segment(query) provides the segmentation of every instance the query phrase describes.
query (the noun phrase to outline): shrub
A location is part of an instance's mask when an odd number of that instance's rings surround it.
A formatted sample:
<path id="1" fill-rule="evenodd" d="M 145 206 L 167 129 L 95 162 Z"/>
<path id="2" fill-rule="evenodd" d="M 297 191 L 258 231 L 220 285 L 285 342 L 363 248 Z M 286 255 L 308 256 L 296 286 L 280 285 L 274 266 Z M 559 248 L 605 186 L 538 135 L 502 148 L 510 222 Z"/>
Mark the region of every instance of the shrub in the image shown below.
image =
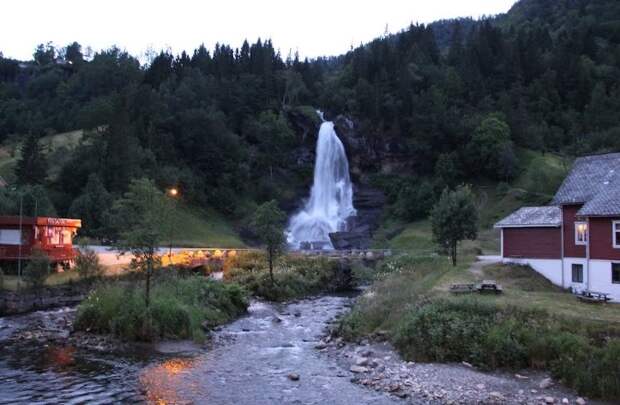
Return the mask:
<path id="1" fill-rule="evenodd" d="M 406 358 L 421 361 L 439 361 L 444 362 L 467 361 L 487 369 L 520 369 L 530 366 L 549 369 L 553 376 L 582 394 L 608 399 L 620 399 L 620 339 L 614 338 L 598 344 L 590 336 L 584 335 L 584 329 L 579 325 L 561 321 L 542 311 L 525 310 L 512 307 L 500 307 L 490 303 L 483 304 L 475 300 L 438 300 L 421 304 L 419 308 L 411 309 L 404 317 L 393 339 L 396 347 Z M 363 315 L 357 314 L 348 322 L 354 322 Z"/>
<path id="2" fill-rule="evenodd" d="M 240 267 L 234 267 L 225 273 L 225 280 L 237 283 L 244 287 L 254 295 L 273 301 L 283 301 L 325 291 L 332 291 L 347 287 L 350 282 L 350 274 L 349 269 L 341 267 L 338 262 L 329 260 L 325 258 L 313 258 L 286 256 L 281 259 L 274 269 L 274 283 L 271 283 L 264 256 L 247 257 L 239 262 Z"/>
<path id="3" fill-rule="evenodd" d="M 471 302 L 466 305 L 460 305 L 447 301 L 438 301 L 431 304 L 422 306 L 419 310 L 409 311 L 403 320 L 394 338 L 395 345 L 406 358 L 424 361 L 459 361 L 464 360 L 479 364 L 485 337 L 493 321 L 493 310 L 475 302 Z"/>
<path id="4" fill-rule="evenodd" d="M 135 284 L 105 283 L 98 286 L 78 308 L 75 325 L 75 329 L 99 333 L 110 333 L 126 340 L 152 341 L 162 338 L 190 338 L 201 341 L 204 337 L 203 328 L 216 326 L 229 321 L 247 311 L 248 301 L 245 291 L 236 284 L 225 284 L 197 276 L 183 278 L 169 276 L 155 279 L 151 305 L 147 308 L 143 299 L 143 290 Z"/>
<path id="5" fill-rule="evenodd" d="M 43 286 L 50 272 L 50 261 L 48 256 L 42 250 L 35 248 L 32 252 L 31 256 L 26 266 L 25 266 L 23 275 L 31 286 L 35 288 L 39 288 Z"/>
<path id="6" fill-rule="evenodd" d="M 85 279 L 94 278 L 100 277 L 104 271 L 104 267 L 100 263 L 98 254 L 94 250 L 86 248 L 81 248 L 78 252 L 76 259 L 76 270 L 80 276 Z"/>
<path id="7" fill-rule="evenodd" d="M 497 186 L 496 187 L 496 193 L 502 196 L 505 196 L 509 192 L 511 188 L 510 184 L 509 184 L 505 182 L 499 182 Z"/>
<path id="8" fill-rule="evenodd" d="M 420 182 L 419 181 L 408 183 L 403 184 L 398 193 L 396 201 L 393 208 L 394 214 L 398 217 L 406 221 L 412 221 L 427 217 L 437 199 L 433 185 L 428 181 L 424 180 Z"/>

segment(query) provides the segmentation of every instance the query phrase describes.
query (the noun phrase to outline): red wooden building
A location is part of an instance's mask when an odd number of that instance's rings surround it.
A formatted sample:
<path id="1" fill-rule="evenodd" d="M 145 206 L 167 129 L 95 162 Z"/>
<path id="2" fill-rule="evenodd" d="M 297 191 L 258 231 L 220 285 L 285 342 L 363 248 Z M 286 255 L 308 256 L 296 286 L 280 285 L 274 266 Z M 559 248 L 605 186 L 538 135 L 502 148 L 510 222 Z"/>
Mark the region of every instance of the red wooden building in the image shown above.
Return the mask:
<path id="1" fill-rule="evenodd" d="M 537 207 L 523 207 L 497 223 L 495 227 L 501 229 L 501 253 L 504 261 L 527 264 L 557 285 L 575 290 L 592 290 L 608 293 L 614 301 L 620 301 L 620 152 L 577 158 L 571 171 L 560 187 L 549 206 Z"/>
<path id="2" fill-rule="evenodd" d="M 52 263 L 66 265 L 75 259 L 77 253 L 73 247 L 73 238 L 81 226 L 81 220 L 75 219 L 40 217 L 0 216 L 0 261 L 5 261 L 13 262 L 19 259 L 28 260 L 31 256 L 33 249 L 38 248 L 48 255 Z"/>

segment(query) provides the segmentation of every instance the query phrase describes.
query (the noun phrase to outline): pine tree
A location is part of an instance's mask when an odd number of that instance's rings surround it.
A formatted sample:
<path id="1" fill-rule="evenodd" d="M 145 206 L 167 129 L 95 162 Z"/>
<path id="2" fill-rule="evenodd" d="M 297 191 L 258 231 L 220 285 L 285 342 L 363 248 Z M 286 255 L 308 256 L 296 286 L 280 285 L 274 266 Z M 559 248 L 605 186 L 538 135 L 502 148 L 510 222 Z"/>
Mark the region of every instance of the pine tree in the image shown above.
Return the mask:
<path id="1" fill-rule="evenodd" d="M 47 176 L 47 161 L 40 145 L 38 137 L 34 135 L 29 135 L 24 142 L 21 148 L 21 157 L 17 163 L 15 170 L 15 174 L 17 178 L 17 182 L 22 185 L 29 184 L 42 184 Z"/>

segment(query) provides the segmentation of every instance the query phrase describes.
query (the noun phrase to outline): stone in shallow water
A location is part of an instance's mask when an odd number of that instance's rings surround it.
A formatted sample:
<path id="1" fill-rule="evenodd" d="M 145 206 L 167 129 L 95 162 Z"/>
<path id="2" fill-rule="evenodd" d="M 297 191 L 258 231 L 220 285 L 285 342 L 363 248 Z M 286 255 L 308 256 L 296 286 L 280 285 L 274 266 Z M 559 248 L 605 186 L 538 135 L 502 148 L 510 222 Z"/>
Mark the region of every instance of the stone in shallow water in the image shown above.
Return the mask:
<path id="1" fill-rule="evenodd" d="M 370 370 L 366 367 L 355 365 L 354 365 L 350 367 L 350 371 L 356 373 L 365 373 L 369 371 Z"/>
<path id="2" fill-rule="evenodd" d="M 546 378 L 542 380 L 539 385 L 539 388 L 544 389 L 546 389 L 554 385 L 552 378 Z"/>
<path id="3" fill-rule="evenodd" d="M 366 366 L 370 363 L 369 362 L 368 358 L 364 357 L 359 357 L 355 359 L 355 364 L 359 366 Z"/>
<path id="4" fill-rule="evenodd" d="M 300 379 L 300 375 L 296 373 L 291 373 L 287 376 L 290 380 L 294 381 L 298 381 Z"/>

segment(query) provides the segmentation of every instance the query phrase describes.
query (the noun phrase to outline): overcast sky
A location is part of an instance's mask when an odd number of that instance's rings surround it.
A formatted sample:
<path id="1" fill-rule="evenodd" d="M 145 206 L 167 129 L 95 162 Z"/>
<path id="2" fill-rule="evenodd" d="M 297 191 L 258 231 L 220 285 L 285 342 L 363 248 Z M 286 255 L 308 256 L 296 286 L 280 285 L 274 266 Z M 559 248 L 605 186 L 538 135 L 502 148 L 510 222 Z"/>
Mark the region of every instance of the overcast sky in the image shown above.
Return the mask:
<path id="1" fill-rule="evenodd" d="M 116 45 L 135 55 L 143 55 L 148 48 L 157 50 L 170 48 L 176 54 L 184 50 L 191 51 L 203 42 L 210 49 L 217 41 L 237 48 L 246 37 L 252 42 L 259 37 L 272 39 L 275 47 L 280 49 L 283 56 L 297 49 L 301 56 L 311 57 L 340 54 L 347 51 L 351 46 L 366 42 L 384 33 L 386 28 L 392 33 L 403 29 L 412 22 L 427 23 L 439 19 L 467 16 L 477 17 L 506 12 L 515 0 L 319 0 L 309 1 L 287 0 L 228 0 L 212 1 L 170 0 L 166 1 L 110 0 L 101 1 L 79 0 L 12 0 L 2 2 L 0 9 L 0 50 L 6 58 L 30 59 L 36 45 L 50 41 L 62 47 L 75 40 L 96 50 Z"/>

